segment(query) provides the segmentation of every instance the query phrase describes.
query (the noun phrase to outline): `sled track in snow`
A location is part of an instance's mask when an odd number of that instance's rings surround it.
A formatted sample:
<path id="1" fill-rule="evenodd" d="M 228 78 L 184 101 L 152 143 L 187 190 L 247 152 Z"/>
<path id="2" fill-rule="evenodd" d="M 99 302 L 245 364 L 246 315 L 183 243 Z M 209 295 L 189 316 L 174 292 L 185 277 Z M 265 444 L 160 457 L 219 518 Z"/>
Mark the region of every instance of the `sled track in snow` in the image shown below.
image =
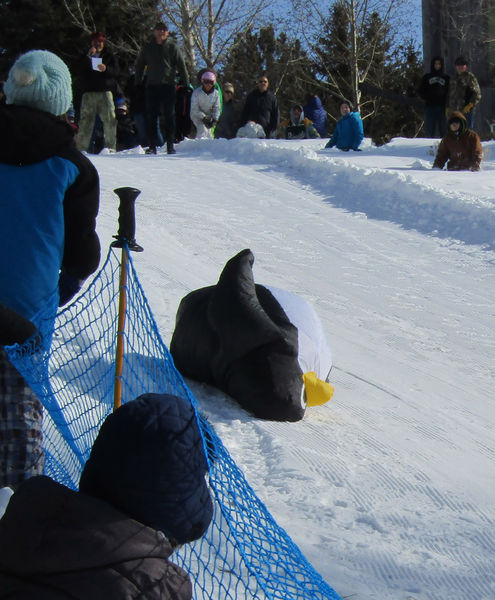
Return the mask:
<path id="1" fill-rule="evenodd" d="M 347 560 L 363 582 L 369 575 L 384 582 L 390 589 L 409 590 L 411 600 L 447 600 L 444 595 L 435 591 L 449 589 L 456 600 L 479 600 L 493 598 L 494 588 L 479 581 L 488 581 L 495 570 L 495 550 L 494 521 L 483 508 L 458 497 L 432 479 L 434 472 L 429 469 L 430 457 L 421 450 L 421 444 L 414 444 L 410 455 L 400 455 L 379 426 L 375 404 L 384 397 L 395 403 L 401 398 L 391 390 L 341 369 L 334 369 L 332 373 L 337 392 L 346 389 L 345 400 L 336 398 L 327 405 L 307 411 L 304 421 L 297 423 L 262 422 L 248 415 L 222 394 L 211 388 L 192 383 L 196 397 L 217 428 L 231 427 L 237 430 L 236 447 L 229 449 L 247 475 L 256 491 L 269 508 L 272 500 L 276 502 L 281 524 L 291 533 L 291 525 L 304 521 L 305 539 L 296 541 L 322 574 L 330 580 L 331 564 L 341 558 L 332 554 L 332 540 L 337 536 L 344 540 L 347 529 L 359 530 L 362 541 L 360 547 L 348 547 Z M 412 418 L 396 415 L 397 426 L 447 450 L 458 447 L 443 431 Z M 318 520 L 323 510 L 334 526 L 333 531 L 321 531 Z M 390 546 L 390 552 L 374 552 L 376 535 L 386 539 L 377 546 Z M 291 497 L 291 505 L 281 512 L 280 503 L 285 496 Z M 345 401 L 366 396 L 367 402 Z M 429 523 L 429 535 L 423 534 L 425 521 Z M 290 444 L 287 444 L 287 428 L 290 428 Z M 364 596 L 356 595 L 356 600 L 365 600 Z M 312 451 L 312 446 L 319 447 L 319 452 Z M 361 485 L 361 478 L 366 478 L 366 485 Z M 326 548 L 324 556 L 317 550 Z"/>
<path id="2" fill-rule="evenodd" d="M 410 168 L 387 167 L 387 153 L 382 153 L 383 168 L 360 166 L 346 157 L 341 157 L 312 144 L 303 149 L 292 147 L 282 141 L 270 140 L 266 142 L 258 140 L 216 140 L 221 143 L 216 145 L 217 153 L 222 144 L 225 148 L 225 160 L 246 164 L 260 164 L 267 174 L 270 170 L 283 171 L 289 177 L 297 181 L 299 186 L 305 187 L 321 195 L 334 206 L 355 213 L 361 213 L 369 218 L 393 222 L 406 229 L 413 229 L 425 234 L 445 238 L 453 238 L 467 244 L 483 245 L 487 250 L 495 250 L 494 232 L 495 228 L 495 210 L 488 190 L 486 197 L 481 198 L 425 185 L 414 178 L 414 172 L 431 168 L 431 157 L 425 156 L 423 161 L 412 158 Z M 334 189 L 346 189 L 348 194 L 335 196 L 330 191 Z M 208 149 L 205 144 L 205 155 L 208 156 Z"/>

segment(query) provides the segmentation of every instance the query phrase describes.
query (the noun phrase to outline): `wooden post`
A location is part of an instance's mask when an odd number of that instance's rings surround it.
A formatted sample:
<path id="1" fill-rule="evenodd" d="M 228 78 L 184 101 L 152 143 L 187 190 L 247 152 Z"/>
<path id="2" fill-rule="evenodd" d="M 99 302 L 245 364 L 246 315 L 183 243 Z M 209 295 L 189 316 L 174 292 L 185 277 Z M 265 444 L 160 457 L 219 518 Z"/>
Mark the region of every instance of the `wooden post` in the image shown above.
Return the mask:
<path id="1" fill-rule="evenodd" d="M 128 187 L 124 187 L 113 190 L 120 198 L 119 213 L 119 231 L 115 241 L 110 246 L 122 248 L 119 290 L 119 303 L 115 363 L 114 398 L 113 407 L 115 411 L 122 403 L 122 378 L 125 346 L 124 342 L 127 301 L 127 289 L 129 250 L 140 252 L 144 249 L 137 244 L 135 238 L 135 222 L 134 203 L 141 190 Z"/>
<path id="2" fill-rule="evenodd" d="M 125 325 L 127 302 L 127 286 L 128 254 L 128 249 L 125 245 L 122 249 L 119 294 L 118 324 L 115 363 L 114 401 L 113 408 L 115 410 L 121 406 L 122 400 L 122 377 L 124 357 L 124 341 Z"/>

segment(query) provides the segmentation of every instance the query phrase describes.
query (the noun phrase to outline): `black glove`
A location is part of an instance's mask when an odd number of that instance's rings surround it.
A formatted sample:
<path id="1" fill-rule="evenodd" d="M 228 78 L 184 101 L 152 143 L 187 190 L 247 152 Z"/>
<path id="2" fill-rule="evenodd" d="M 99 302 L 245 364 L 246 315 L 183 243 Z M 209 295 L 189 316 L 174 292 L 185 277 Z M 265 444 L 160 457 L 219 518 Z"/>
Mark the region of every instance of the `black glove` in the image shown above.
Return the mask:
<path id="1" fill-rule="evenodd" d="M 28 339 L 36 333 L 36 328 L 33 323 L 5 305 L 0 302 L 0 346 L 18 344 L 22 344 Z"/>
<path id="2" fill-rule="evenodd" d="M 206 128 L 211 128 L 211 120 L 210 118 L 205 116 L 206 117 L 203 117 L 202 121 Z"/>
<path id="3" fill-rule="evenodd" d="M 67 273 L 67 271 L 62 267 L 59 278 L 59 306 L 63 306 L 69 302 L 80 290 L 82 286 L 84 280 L 80 280 Z"/>

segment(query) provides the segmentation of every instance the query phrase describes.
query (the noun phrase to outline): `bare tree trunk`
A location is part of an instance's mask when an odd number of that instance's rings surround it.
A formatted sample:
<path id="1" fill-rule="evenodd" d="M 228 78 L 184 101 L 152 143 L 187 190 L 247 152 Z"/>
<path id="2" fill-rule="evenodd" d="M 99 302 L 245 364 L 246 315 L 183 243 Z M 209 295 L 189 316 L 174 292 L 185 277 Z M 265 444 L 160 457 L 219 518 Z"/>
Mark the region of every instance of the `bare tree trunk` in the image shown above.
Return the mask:
<path id="1" fill-rule="evenodd" d="M 207 67 L 212 68 L 224 58 L 225 54 L 238 34 L 243 33 L 262 17 L 265 11 L 271 4 L 271 0 L 172 0 L 166 1 L 162 0 L 160 7 L 161 11 L 180 33 L 185 55 L 192 71 L 196 71 L 199 58 L 203 61 Z"/>
<path id="2" fill-rule="evenodd" d="M 408 4 L 411 0 L 332 0 L 325 2 L 321 0 L 293 0 L 294 9 L 299 14 L 305 14 L 304 26 L 301 30 L 301 35 L 318 55 L 318 48 L 313 41 L 327 33 L 326 25 L 331 14 L 332 7 L 337 3 L 341 5 L 347 14 L 349 25 L 349 46 L 342 49 L 342 54 L 347 54 L 349 58 L 349 67 L 350 73 L 348 79 L 344 82 L 338 80 L 329 67 L 325 74 L 327 90 L 333 95 L 341 98 L 345 96 L 344 87 L 351 88 L 353 97 L 352 99 L 358 111 L 361 100 L 360 85 L 368 79 L 370 71 L 376 61 L 377 50 L 383 40 L 385 29 L 389 38 L 395 37 L 397 28 L 401 22 L 400 15 L 402 8 Z M 372 39 L 367 38 L 365 43 L 363 39 L 368 23 L 373 14 L 378 14 L 382 24 L 381 29 L 376 31 Z"/>
<path id="3" fill-rule="evenodd" d="M 352 100 L 356 106 L 356 110 L 359 110 L 360 97 L 361 95 L 359 88 L 359 79 L 358 54 L 357 33 L 356 14 L 354 0 L 350 0 L 349 5 L 350 21 L 351 43 L 351 85 L 353 92 L 353 96 Z"/>
<path id="4" fill-rule="evenodd" d="M 182 37 L 182 44 L 186 63 L 190 75 L 197 71 L 196 52 L 193 31 L 193 11 L 191 7 L 190 0 L 182 0 L 180 4 L 180 12 L 181 16 L 180 23 L 180 30 Z"/>

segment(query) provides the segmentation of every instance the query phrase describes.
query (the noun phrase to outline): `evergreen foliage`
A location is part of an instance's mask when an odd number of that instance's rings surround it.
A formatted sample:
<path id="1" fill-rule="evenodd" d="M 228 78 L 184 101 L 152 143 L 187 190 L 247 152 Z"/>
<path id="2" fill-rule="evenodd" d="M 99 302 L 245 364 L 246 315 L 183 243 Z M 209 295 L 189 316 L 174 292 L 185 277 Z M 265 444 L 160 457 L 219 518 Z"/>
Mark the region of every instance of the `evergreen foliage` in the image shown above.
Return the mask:
<path id="1" fill-rule="evenodd" d="M 56 0 L 8 0 L 0 2 L 1 39 L 0 46 L 0 76 L 4 80 L 12 64 L 19 55 L 29 50 L 36 49 L 49 50 L 57 54 L 66 61 L 73 55 L 74 36 L 79 34 L 77 27 L 70 22 L 61 3 Z"/>
<path id="2" fill-rule="evenodd" d="M 350 75 L 350 40 L 349 21 L 345 7 L 342 3 L 338 2 L 332 6 L 331 15 L 324 22 L 321 34 L 313 48 L 314 61 L 316 72 L 322 88 L 319 94 L 330 112 L 338 114 L 338 103 L 344 98 L 356 102 L 352 91 Z"/>
<path id="3" fill-rule="evenodd" d="M 0 21 L 2 25 L 2 36 L 0 44 L 0 77 L 5 78 L 10 67 L 19 54 L 34 49 L 43 49 L 52 51 L 64 59 L 72 70 L 75 61 L 89 48 L 90 34 L 94 31 L 103 31 L 106 35 L 108 47 L 116 54 L 121 68 L 123 84 L 128 77 L 142 43 L 149 36 L 154 23 L 158 18 L 157 0 L 98 0 L 80 0 L 76 2 L 63 2 L 59 0 L 9 0 L 0 2 Z"/>
<path id="4" fill-rule="evenodd" d="M 414 137 L 422 134 L 421 130 L 424 115 L 421 101 L 417 97 L 417 92 L 423 73 L 423 66 L 419 56 L 412 43 L 408 42 L 399 46 L 389 53 L 387 62 L 384 66 L 380 87 L 388 93 L 383 96 L 364 95 L 373 103 L 373 112 L 365 133 L 378 144 L 387 142 L 391 137 Z"/>
<path id="5" fill-rule="evenodd" d="M 380 143 L 395 136 L 413 136 L 418 134 L 422 121 L 422 112 L 415 103 L 416 91 L 423 73 L 421 57 L 410 41 L 396 46 L 389 26 L 376 11 L 367 15 L 361 23 L 357 23 L 357 41 L 356 58 L 361 93 L 359 107 L 363 120 L 366 135 Z M 333 4 L 328 18 L 324 21 L 318 41 L 312 48 L 315 66 L 320 88 L 319 94 L 332 120 L 336 121 L 340 117 L 339 108 L 342 99 L 349 99 L 357 106 L 357 98 L 352 87 L 351 66 L 352 62 L 351 39 L 351 16 L 344 1 Z"/>
<path id="6" fill-rule="evenodd" d="M 281 118 L 288 117 L 290 108 L 294 104 L 304 104 L 306 93 L 318 86 L 313 64 L 303 49 L 298 39 L 290 39 L 286 33 L 276 36 L 273 26 L 268 26 L 256 32 L 249 31 L 244 35 L 237 37 L 228 55 L 222 75 L 223 81 L 231 81 L 236 89 L 235 102 L 241 108 L 248 93 L 255 87 L 257 79 L 261 73 L 266 73 L 270 82 L 270 90 L 276 94 L 280 110 Z"/>

